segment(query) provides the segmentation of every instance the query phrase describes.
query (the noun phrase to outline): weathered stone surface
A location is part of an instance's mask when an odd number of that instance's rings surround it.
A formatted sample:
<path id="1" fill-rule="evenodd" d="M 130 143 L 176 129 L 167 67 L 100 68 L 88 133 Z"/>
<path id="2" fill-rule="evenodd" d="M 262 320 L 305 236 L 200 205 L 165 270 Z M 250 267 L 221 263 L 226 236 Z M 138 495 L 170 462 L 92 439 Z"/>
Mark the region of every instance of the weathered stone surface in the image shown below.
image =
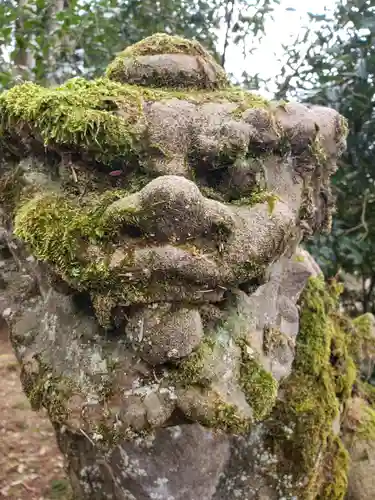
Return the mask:
<path id="1" fill-rule="evenodd" d="M 353 341 L 356 361 L 359 367 L 363 379 L 370 380 L 375 368 L 375 319 L 371 312 L 355 318 L 355 323 L 359 331 L 359 333 L 354 337 Z"/>
<path id="2" fill-rule="evenodd" d="M 139 352 L 142 359 L 151 364 L 156 365 L 186 357 L 199 345 L 203 338 L 203 327 L 198 309 L 188 309 L 185 307 L 175 308 L 170 303 L 163 306 L 143 308 L 130 315 L 125 331 L 127 337 L 131 342 L 134 349 Z"/>
<path id="3" fill-rule="evenodd" d="M 306 235 L 328 228 L 333 207 L 329 181 L 345 145 L 346 121 L 332 109 L 289 103 L 269 103 L 260 97 L 231 87 L 223 70 L 198 43 L 157 34 L 125 50 L 108 68 L 107 77 L 89 82 L 74 78 L 58 89 L 44 89 L 28 82 L 0 95 L 0 192 L 2 240 L 0 309 L 10 328 L 12 344 L 21 366 L 23 387 L 34 408 L 45 407 L 54 426 L 77 500 L 176 500 L 343 499 L 347 484 L 347 457 L 341 438 L 345 408 L 356 378 L 356 364 L 368 365 L 368 320 L 348 321 L 339 314 L 337 286 L 324 283 L 319 267 L 300 245 Z"/>
<path id="4" fill-rule="evenodd" d="M 375 412 L 365 400 L 359 397 L 354 397 L 349 402 L 345 421 L 344 434 L 344 441 L 350 454 L 350 466 L 348 491 L 346 496 L 347 500 L 369 500 L 373 498 L 375 489 Z"/>

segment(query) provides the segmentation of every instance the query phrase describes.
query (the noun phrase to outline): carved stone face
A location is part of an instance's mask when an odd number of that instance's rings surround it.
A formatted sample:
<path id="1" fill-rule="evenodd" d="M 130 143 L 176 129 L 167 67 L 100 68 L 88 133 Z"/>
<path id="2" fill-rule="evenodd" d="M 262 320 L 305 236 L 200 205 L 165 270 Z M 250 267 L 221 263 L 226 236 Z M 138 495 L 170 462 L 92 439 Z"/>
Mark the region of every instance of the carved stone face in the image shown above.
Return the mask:
<path id="1" fill-rule="evenodd" d="M 203 454 L 213 453 L 211 476 L 213 485 L 229 452 L 228 435 L 245 433 L 269 416 L 277 398 L 279 381 L 290 374 L 299 326 L 298 299 L 309 277 L 320 273 L 307 253 L 296 248 L 304 234 L 323 227 L 330 216 L 329 179 L 346 138 L 342 118 L 333 110 L 267 101 L 228 86 L 224 73 L 199 45 L 177 46 L 174 54 L 160 52 L 166 39 L 156 39 L 154 50 L 145 54 L 141 46 L 120 56 L 108 70 L 108 78 L 90 82 L 74 79 L 58 89 L 46 90 L 31 84 L 21 85 L 0 96 L 0 114 L 6 124 L 7 168 L 4 173 L 19 187 L 8 208 L 8 245 L 38 281 L 40 294 L 29 297 L 30 306 L 8 314 L 13 336 L 20 348 L 26 383 L 34 384 L 47 365 L 57 385 L 44 400 L 53 419 L 75 432 L 83 431 L 99 442 L 149 435 L 154 428 L 168 427 L 155 436 L 165 464 L 174 461 L 164 456 L 161 436 L 181 432 L 180 425 Z M 212 498 L 209 480 L 193 497 Z M 135 498 L 193 498 L 177 495 L 178 480 L 168 496 L 146 496 Z M 211 445 L 211 427 L 228 433 Z M 120 447 L 112 452 L 118 464 L 129 452 Z M 57 393 L 64 394 L 64 401 L 56 411 Z M 204 466 L 193 473 L 198 485 Z M 187 463 L 193 450 L 185 448 Z M 10 241 L 12 228 L 18 240 Z M 23 243 L 32 257 L 24 255 Z"/>

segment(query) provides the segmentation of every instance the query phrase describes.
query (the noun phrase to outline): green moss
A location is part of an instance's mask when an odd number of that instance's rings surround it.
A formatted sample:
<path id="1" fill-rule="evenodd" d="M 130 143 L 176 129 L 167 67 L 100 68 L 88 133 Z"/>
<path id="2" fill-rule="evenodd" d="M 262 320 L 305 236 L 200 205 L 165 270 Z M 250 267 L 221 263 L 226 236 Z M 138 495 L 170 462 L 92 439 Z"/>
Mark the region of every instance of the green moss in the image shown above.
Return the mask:
<path id="1" fill-rule="evenodd" d="M 132 197 L 124 197 L 113 203 L 106 211 L 103 215 L 101 219 L 101 226 L 108 232 L 116 232 L 116 227 L 119 227 L 124 224 L 129 224 L 135 226 L 139 226 L 139 221 L 140 209 L 138 205 L 137 201 L 132 201 Z"/>
<path id="2" fill-rule="evenodd" d="M 374 386 L 369 383 L 365 381 L 359 380 L 358 379 L 356 384 L 359 394 L 363 399 L 367 401 L 370 405 L 371 406 L 375 408 L 375 386 Z"/>
<path id="3" fill-rule="evenodd" d="M 318 376 L 324 369 L 327 365 L 330 353 L 331 333 L 331 326 L 327 320 L 327 307 L 330 301 L 323 278 L 319 277 L 310 279 L 309 284 L 306 288 L 303 295 L 301 312 L 300 317 L 300 331 L 297 339 L 298 345 L 298 354 L 295 361 L 295 369 L 311 376 Z"/>
<path id="4" fill-rule="evenodd" d="M 253 411 L 255 421 L 263 420 L 271 411 L 275 403 L 278 389 L 278 383 L 273 377 L 271 373 L 266 371 L 257 361 L 248 354 L 249 347 L 243 339 L 237 341 L 241 349 L 242 360 L 240 370 L 239 384 L 245 395 L 246 400 Z"/>
<path id="5" fill-rule="evenodd" d="M 281 387 L 286 399 L 278 402 L 268 426 L 270 439 L 274 453 L 280 457 L 280 466 L 283 474 L 292 474 L 296 484 L 301 477 L 306 476 L 310 479 L 314 471 L 317 458 L 321 449 L 325 447 L 331 428 L 332 422 L 336 415 L 338 410 L 333 384 L 327 376 L 323 375 L 319 380 L 295 371 Z"/>
<path id="6" fill-rule="evenodd" d="M 175 54 L 179 53 L 203 57 L 203 58 L 207 57 L 207 52 L 200 43 L 194 40 L 185 39 L 185 38 L 177 36 L 172 36 L 162 33 L 156 33 L 124 49 L 119 55 L 121 57 L 126 57 L 133 58 L 138 56 L 164 54 Z"/>
<path id="7" fill-rule="evenodd" d="M 51 194 L 39 195 L 25 202 L 16 213 L 14 221 L 14 232 L 22 240 L 29 245 L 34 256 L 43 261 L 47 261 L 55 266 L 59 273 L 82 285 L 87 282 L 98 283 L 108 275 L 107 265 L 104 254 L 96 258 L 87 251 L 90 244 L 94 244 L 109 237 L 100 223 L 101 218 L 108 205 L 120 196 L 118 192 L 106 193 L 90 206 L 84 208 L 76 205 L 66 197 L 58 194 Z"/>
<path id="8" fill-rule="evenodd" d="M 362 338 L 368 339 L 372 337 L 372 314 L 368 313 L 366 313 L 354 319 L 353 320 L 353 324 L 356 326 L 360 333 Z"/>
<path id="9" fill-rule="evenodd" d="M 239 104 L 231 113 L 232 117 L 238 119 L 242 119 L 243 113 L 249 109 L 258 108 L 269 109 L 269 101 L 266 99 L 256 94 L 249 94 L 248 98 Z"/>
<path id="10" fill-rule="evenodd" d="M 170 36 L 162 33 L 158 33 L 144 39 L 137 43 L 128 47 L 117 55 L 113 62 L 109 65 L 106 71 L 106 76 L 114 80 L 122 81 L 126 81 L 126 62 L 135 60 L 140 57 L 163 54 L 184 54 L 198 57 L 207 62 L 215 70 L 217 78 L 217 86 L 221 88 L 229 87 L 229 82 L 224 70 L 209 53 L 208 51 L 204 49 L 200 43 L 194 40 L 190 40 L 177 36 Z M 186 81 L 182 80 L 181 86 L 186 86 Z M 154 75 L 156 81 L 157 77 Z"/>
<path id="11" fill-rule="evenodd" d="M 347 492 L 348 482 L 349 454 L 338 437 L 330 437 L 328 441 L 325 461 L 323 469 L 324 482 L 322 488 L 317 497 L 317 500 L 343 500 Z"/>
<path id="12" fill-rule="evenodd" d="M 265 191 L 260 190 L 253 193 L 248 197 L 237 200 L 232 201 L 231 204 L 240 206 L 245 205 L 252 206 L 261 203 L 267 202 L 269 214 L 272 215 L 277 201 L 281 200 L 278 195 Z"/>
<path id="13" fill-rule="evenodd" d="M 369 313 L 358 317 L 353 320 L 353 324 L 355 328 L 352 334 L 350 348 L 352 355 L 358 366 L 360 365 L 364 357 L 370 356 L 375 357 L 375 336 L 373 332 L 373 316 Z"/>
<path id="14" fill-rule="evenodd" d="M 349 123 L 347 119 L 341 115 L 339 117 L 338 136 L 339 135 L 344 139 L 346 139 L 348 135 L 349 131 Z"/>
<path id="15" fill-rule="evenodd" d="M 230 88 L 218 91 L 193 90 L 189 91 L 178 91 L 171 89 L 154 89 L 117 83 L 106 78 L 88 81 L 82 78 L 74 78 L 57 88 L 43 88 L 30 82 L 16 86 L 0 95 L 0 136 L 8 134 L 18 140 L 20 135 L 40 138 L 46 147 L 51 147 L 82 152 L 89 152 L 98 160 L 107 162 L 114 158 L 127 158 L 131 155 L 138 155 L 145 127 L 142 103 L 146 101 L 155 101 L 173 99 L 183 99 L 198 105 L 208 102 L 234 102 L 246 108 L 259 104 L 259 99 L 249 92 L 236 88 Z"/>
<path id="16" fill-rule="evenodd" d="M 238 408 L 234 405 L 222 402 L 218 398 L 217 404 L 214 411 L 214 417 L 206 422 L 209 427 L 240 435 L 245 434 L 251 430 L 252 420 L 239 416 Z"/>
<path id="17" fill-rule="evenodd" d="M 312 155 L 318 164 L 319 165 L 324 166 L 327 162 L 328 158 L 327 153 L 322 144 L 322 139 L 320 134 L 318 133 L 310 145 L 310 151 Z"/>
<path id="18" fill-rule="evenodd" d="M 355 433 L 357 438 L 358 438 L 370 441 L 375 441 L 375 409 L 363 402 L 361 409 L 361 415 L 360 422 L 357 428 Z"/>
<path id="19" fill-rule="evenodd" d="M 39 373 L 29 374 L 24 369 L 21 373 L 21 379 L 24 390 L 29 400 L 33 410 L 39 410 L 43 407 L 47 410 L 50 420 L 55 423 L 63 423 L 67 420 L 69 413 L 67 406 L 67 402 L 69 398 L 73 393 L 73 388 L 71 382 L 60 376 L 55 376 L 47 370 L 47 368 L 41 363 L 39 363 Z"/>
<path id="20" fill-rule="evenodd" d="M 195 350 L 185 359 L 179 364 L 177 369 L 173 374 L 173 380 L 181 386 L 186 387 L 193 385 L 199 385 L 205 387 L 209 382 L 203 377 L 203 370 L 207 361 L 212 355 L 215 345 L 215 341 L 210 338 L 205 338 Z"/>
<path id="21" fill-rule="evenodd" d="M 333 329 L 331 340 L 331 357 L 332 373 L 336 389 L 336 393 L 340 400 L 347 400 L 351 395 L 353 386 L 357 377 L 357 370 L 356 365 L 351 355 L 350 350 L 352 335 L 352 328 L 350 322 L 340 314 L 335 315 L 331 315 L 330 322 Z"/>
<path id="22" fill-rule="evenodd" d="M 340 441 L 336 441 L 337 451 L 332 453 L 332 425 L 338 413 L 340 400 L 344 401 L 349 392 L 349 387 L 354 377 L 346 367 L 343 372 L 348 378 L 345 384 L 339 390 L 337 382 L 337 367 L 331 363 L 334 356 L 331 351 L 332 344 L 338 358 L 345 357 L 347 353 L 342 344 L 343 338 L 341 333 L 338 341 L 334 342 L 337 336 L 336 326 L 332 318 L 337 309 L 339 289 L 335 285 L 327 286 L 321 277 L 310 279 L 301 299 L 300 330 L 297 339 L 296 354 L 292 374 L 282 383 L 280 388 L 284 398 L 279 401 L 266 424 L 268 431 L 268 442 L 273 454 L 278 457 L 278 477 L 284 477 L 290 475 L 293 479 L 291 483 L 282 485 L 283 493 L 297 496 L 301 500 L 315 498 L 319 490 L 319 471 L 317 471 L 317 461 L 320 456 L 335 456 L 337 461 L 334 466 L 335 482 L 331 489 L 326 484 L 328 498 L 343 499 L 343 491 L 346 481 L 346 469 L 339 470 L 345 459 Z"/>
<path id="23" fill-rule="evenodd" d="M 134 250 L 130 240 L 128 246 L 124 243 L 118 258 L 118 263 L 112 270 L 111 261 L 114 255 L 114 242 L 121 228 L 120 221 L 124 221 L 124 212 L 117 216 L 113 213 L 109 219 L 106 213 L 107 208 L 124 194 L 119 191 L 110 191 L 92 198 L 86 205 L 79 205 L 73 200 L 58 194 L 39 195 L 23 203 L 17 211 L 14 220 L 14 233 L 29 246 L 31 252 L 35 257 L 52 265 L 55 273 L 75 289 L 88 291 L 93 299 L 99 319 L 104 327 L 109 325 L 111 308 L 115 302 L 121 300 L 122 303 L 145 301 L 144 283 L 145 277 L 139 275 L 136 282 L 132 281 L 127 274 L 133 264 Z M 164 283 L 159 283 L 158 288 L 162 287 Z"/>
<path id="24" fill-rule="evenodd" d="M 143 117 L 141 95 L 135 89 L 127 88 L 105 79 L 100 79 L 89 82 L 77 77 L 56 88 L 43 88 L 30 82 L 16 86 L 0 95 L 0 130 L 7 131 L 13 135 L 23 133 L 40 136 L 46 146 L 53 144 L 66 148 L 86 150 L 96 154 L 99 159 L 116 156 L 127 156 L 134 150 L 139 134 L 138 122 Z"/>

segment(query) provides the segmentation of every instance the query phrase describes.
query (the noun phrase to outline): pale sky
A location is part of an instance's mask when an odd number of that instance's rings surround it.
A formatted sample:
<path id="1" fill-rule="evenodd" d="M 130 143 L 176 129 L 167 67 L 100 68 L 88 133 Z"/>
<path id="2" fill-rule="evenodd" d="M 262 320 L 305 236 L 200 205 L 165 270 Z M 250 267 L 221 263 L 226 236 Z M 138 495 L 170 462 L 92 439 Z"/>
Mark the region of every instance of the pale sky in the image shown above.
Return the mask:
<path id="1" fill-rule="evenodd" d="M 266 34 L 255 54 L 247 56 L 245 61 L 240 49 L 233 47 L 228 51 L 227 57 L 226 70 L 234 74 L 235 76 L 240 77 L 245 68 L 249 74 L 258 72 L 264 77 L 272 77 L 277 74 L 280 67 L 277 61 L 278 57 L 282 57 L 283 51 L 281 45 L 291 43 L 296 37 L 296 36 L 309 21 L 307 12 L 316 13 L 324 13 L 324 9 L 331 11 L 335 5 L 336 0 L 281 0 L 279 6 L 275 9 L 274 16 L 274 20 L 269 20 L 266 25 Z M 286 11 L 287 8 L 294 8 L 296 11 Z"/>

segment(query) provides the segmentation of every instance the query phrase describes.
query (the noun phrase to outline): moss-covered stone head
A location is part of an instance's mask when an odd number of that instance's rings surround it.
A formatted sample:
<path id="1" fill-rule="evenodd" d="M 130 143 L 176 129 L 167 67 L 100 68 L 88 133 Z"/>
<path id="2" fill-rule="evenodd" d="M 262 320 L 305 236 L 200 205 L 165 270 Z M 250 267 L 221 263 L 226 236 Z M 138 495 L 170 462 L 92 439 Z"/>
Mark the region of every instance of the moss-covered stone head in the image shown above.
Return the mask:
<path id="1" fill-rule="evenodd" d="M 297 425 L 299 436 L 305 433 L 316 453 L 322 440 L 337 455 L 341 450 L 328 429 L 337 413 L 339 394 L 347 394 L 355 369 L 351 364 L 330 369 L 333 327 L 328 315 L 334 306 L 319 277 L 320 269 L 299 244 L 305 235 L 324 228 L 332 210 L 329 194 L 329 178 L 342 151 L 346 132 L 343 120 L 335 111 L 295 104 L 271 102 L 235 87 L 215 60 L 198 42 L 157 34 L 123 50 L 110 65 L 104 77 L 91 81 L 76 77 L 59 87 L 45 89 L 29 81 L 0 95 L 0 157 L 1 164 L 0 199 L 9 248 L 36 279 L 39 291 L 27 311 L 36 311 L 33 322 L 10 312 L 14 343 L 32 345 L 38 356 L 22 350 L 24 388 L 36 406 L 45 405 L 54 423 L 102 443 L 111 453 L 120 441 L 133 442 L 181 425 L 203 436 L 218 432 L 224 444 L 253 436 L 254 429 L 275 429 L 283 436 L 277 443 L 264 441 L 277 459 L 288 458 L 297 449 L 309 482 L 313 481 L 305 444 L 295 448 L 284 440 L 289 424 Z M 314 297 L 305 296 L 302 316 L 298 304 L 308 279 L 313 278 Z M 338 344 L 343 360 L 347 355 L 346 342 Z M 310 324 L 308 311 L 313 308 L 314 318 Z M 294 396 L 288 408 L 282 403 Z M 322 408 L 315 407 L 320 396 Z"/>

